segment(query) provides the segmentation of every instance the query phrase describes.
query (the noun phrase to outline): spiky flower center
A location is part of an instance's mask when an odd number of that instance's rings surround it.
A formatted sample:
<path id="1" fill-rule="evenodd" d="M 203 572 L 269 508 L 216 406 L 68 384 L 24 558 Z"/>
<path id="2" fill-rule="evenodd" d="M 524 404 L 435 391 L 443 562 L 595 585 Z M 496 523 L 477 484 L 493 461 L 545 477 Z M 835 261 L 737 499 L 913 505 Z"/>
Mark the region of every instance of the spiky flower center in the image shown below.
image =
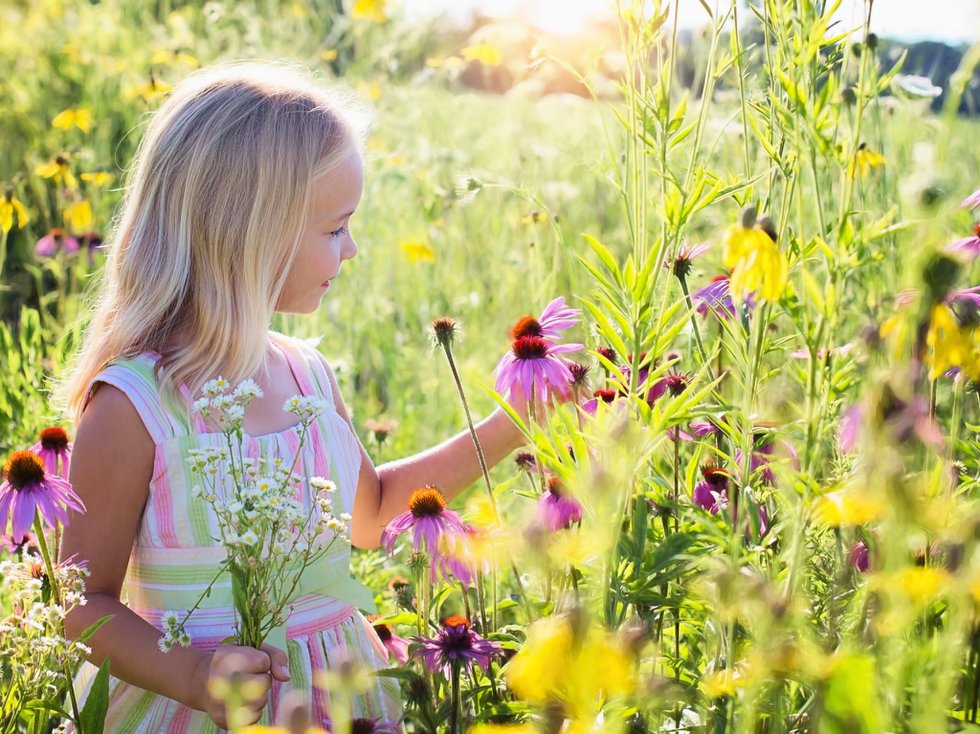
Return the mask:
<path id="1" fill-rule="evenodd" d="M 576 385 L 581 385 L 585 383 L 590 367 L 576 362 L 569 362 L 567 365 L 572 376 L 572 382 Z"/>
<path id="2" fill-rule="evenodd" d="M 467 618 L 460 616 L 450 616 L 443 620 L 443 627 L 457 627 L 461 626 L 469 630 L 470 623 Z"/>
<path id="3" fill-rule="evenodd" d="M 67 432 L 60 427 L 50 427 L 43 430 L 40 435 L 40 442 L 43 448 L 58 451 L 63 451 L 67 449 L 69 442 L 69 438 Z"/>
<path id="4" fill-rule="evenodd" d="M 391 640 L 393 635 L 392 631 L 389 625 L 382 623 L 377 623 L 372 626 L 382 642 L 387 642 Z"/>
<path id="5" fill-rule="evenodd" d="M 542 336 L 542 328 L 537 319 L 529 315 L 521 318 L 513 327 L 510 334 L 511 338 L 515 340 L 522 337 L 531 336 L 539 337 Z"/>
<path id="6" fill-rule="evenodd" d="M 433 487 L 428 487 L 414 491 L 410 497 L 408 503 L 409 509 L 415 518 L 430 517 L 436 517 L 441 515 L 446 506 L 445 498 L 439 490 Z"/>
<path id="7" fill-rule="evenodd" d="M 352 718 L 350 721 L 350 734 L 374 734 L 376 728 L 376 720 L 368 718 Z"/>
<path id="8" fill-rule="evenodd" d="M 600 399 L 606 403 L 610 403 L 614 401 L 617 395 L 616 390 L 602 389 L 598 389 L 593 392 L 595 398 Z"/>
<path id="9" fill-rule="evenodd" d="M 677 374 L 671 374 L 664 377 L 666 388 L 672 396 L 677 396 L 684 392 L 688 384 L 688 379 L 685 375 Z"/>
<path id="10" fill-rule="evenodd" d="M 457 326 L 457 321 L 448 315 L 434 319 L 431 325 L 433 332 L 438 343 L 444 346 L 451 345 L 455 338 Z"/>
<path id="11" fill-rule="evenodd" d="M 524 336 L 515 340 L 512 346 L 512 351 L 517 359 L 524 360 L 542 359 L 547 357 L 549 345 L 547 341 L 539 337 L 533 336 Z"/>
<path id="12" fill-rule="evenodd" d="M 979 223 L 975 225 L 974 230 L 974 235 L 979 238 L 980 238 L 980 223 Z"/>
<path id="13" fill-rule="evenodd" d="M 727 481 L 727 476 L 723 469 L 713 465 L 709 464 L 702 467 L 702 473 L 706 481 L 713 486 L 723 486 Z"/>
<path id="14" fill-rule="evenodd" d="M 26 486 L 40 484 L 44 478 L 44 466 L 40 457 L 32 451 L 23 450 L 12 453 L 3 466 L 3 476 L 15 490 L 19 490 Z"/>
<path id="15" fill-rule="evenodd" d="M 546 483 L 548 491 L 553 495 L 557 497 L 563 495 L 564 489 L 563 484 L 559 478 L 555 476 L 552 476 L 548 478 Z"/>

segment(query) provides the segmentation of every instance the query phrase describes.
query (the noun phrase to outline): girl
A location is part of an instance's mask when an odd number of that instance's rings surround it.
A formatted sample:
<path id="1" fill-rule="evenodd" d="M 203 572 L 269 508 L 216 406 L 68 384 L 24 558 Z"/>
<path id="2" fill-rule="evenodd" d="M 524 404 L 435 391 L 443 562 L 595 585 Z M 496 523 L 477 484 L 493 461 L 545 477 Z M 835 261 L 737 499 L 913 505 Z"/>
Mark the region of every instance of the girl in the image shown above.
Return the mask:
<path id="1" fill-rule="evenodd" d="M 311 684 L 315 673 L 348 659 L 373 669 L 387 664 L 384 647 L 348 595 L 309 595 L 295 601 L 286 628 L 287 650 L 266 645 L 260 650 L 219 643 L 233 632 L 234 618 L 231 607 L 196 611 L 187 626 L 194 645 L 164 653 L 158 647 L 165 610 L 182 610 L 177 599 L 205 588 L 225 555 L 206 501 L 192 496 L 186 471 L 189 450 L 219 444 L 220 434 L 190 407 L 204 381 L 221 374 L 233 384 L 251 376 L 265 393 L 251 403 L 245 415 L 246 448 L 251 455 L 292 457 L 298 440 L 294 417 L 281 409 L 285 399 L 296 394 L 319 396 L 330 407 L 315 425 L 299 465 L 300 474 L 335 477 L 338 488 L 334 511 L 352 513 L 351 541 L 360 548 L 376 547 L 385 524 L 404 509 L 412 490 L 433 483 L 452 496 L 480 476 L 478 462 L 467 432 L 413 457 L 376 468 L 359 442 L 329 366 L 314 348 L 268 330 L 272 312 L 312 313 L 358 251 L 349 227 L 361 195 L 363 174 L 358 137 L 349 114 L 305 76 L 280 65 L 236 64 L 199 72 L 180 84 L 152 120 L 138 151 L 106 263 L 101 294 L 66 396 L 77 425 L 70 479 L 88 509 L 65 529 L 62 554 L 88 560 L 87 602 L 65 620 L 72 636 L 106 615 L 113 616 L 90 640 L 93 664 L 108 658 L 113 676 L 106 732 L 212 732 L 227 726 L 225 707 L 212 694 L 215 682 L 233 675 L 256 692 L 247 702 L 251 721 L 276 719 L 281 694 L 292 686 L 309 695 L 315 725 L 329 725 L 329 700 Z M 521 444 L 521 434 L 499 409 L 477 427 L 489 463 L 496 463 Z M 401 716 L 396 687 L 381 677 L 354 705 L 354 715 L 395 721 Z M 335 560 L 348 573 L 349 553 Z"/>

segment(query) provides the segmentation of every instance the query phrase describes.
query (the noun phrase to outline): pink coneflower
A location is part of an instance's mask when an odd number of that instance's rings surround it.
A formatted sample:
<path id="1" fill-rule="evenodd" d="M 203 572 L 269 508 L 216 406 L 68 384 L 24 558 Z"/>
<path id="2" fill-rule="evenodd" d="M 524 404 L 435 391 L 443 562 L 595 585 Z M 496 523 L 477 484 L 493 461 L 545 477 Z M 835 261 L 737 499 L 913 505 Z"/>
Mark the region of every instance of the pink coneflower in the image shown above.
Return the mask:
<path id="1" fill-rule="evenodd" d="M 674 275 L 680 279 L 685 279 L 691 270 L 691 262 L 709 249 L 710 245 L 706 243 L 692 247 L 685 242 L 678 249 L 676 253 L 672 258 L 668 257 L 663 263 L 663 267 L 671 269 Z"/>
<path id="2" fill-rule="evenodd" d="M 593 391 L 593 397 L 581 405 L 582 409 L 587 413 L 592 416 L 596 415 L 598 403 L 601 401 L 608 404 L 613 402 L 618 396 L 618 392 L 614 390 L 600 389 Z"/>
<path id="3" fill-rule="evenodd" d="M 703 316 L 711 313 L 721 318 L 730 318 L 735 316 L 735 307 L 729 292 L 729 277 L 724 275 L 718 275 L 709 284 L 695 291 L 692 296 L 696 311 Z"/>
<path id="4" fill-rule="evenodd" d="M 692 499 L 699 507 L 714 514 L 718 512 L 721 506 L 727 503 L 728 482 L 729 478 L 725 471 L 711 464 L 702 465 L 703 480 L 694 487 L 692 494 Z"/>
<path id="5" fill-rule="evenodd" d="M 572 524 L 582 521 L 582 506 L 575 497 L 569 494 L 558 477 L 552 476 L 547 479 L 547 487 L 538 502 L 538 519 L 539 523 L 553 532 L 569 528 Z"/>
<path id="6" fill-rule="evenodd" d="M 503 394 L 515 387 L 520 387 L 525 400 L 531 400 L 533 390 L 541 402 L 547 402 L 549 398 L 553 394 L 563 398 L 569 394 L 573 376 L 564 361 L 555 355 L 582 350 L 582 344 L 568 344 L 556 345 L 540 337 L 534 336 L 522 336 L 514 341 L 511 348 L 500 361 L 495 369 L 496 379 L 495 388 L 498 393 Z"/>
<path id="7" fill-rule="evenodd" d="M 408 501 L 409 510 L 397 516 L 385 527 L 381 539 L 388 553 L 392 553 L 397 536 L 410 530 L 413 532 L 413 550 L 417 551 L 423 548 L 434 561 L 438 554 L 440 537 L 466 534 L 463 524 L 457 513 L 446 508 L 445 496 L 435 487 L 431 486 L 414 491 Z"/>
<path id="8" fill-rule="evenodd" d="M 472 630 L 466 618 L 455 616 L 446 619 L 434 638 L 414 637 L 413 640 L 421 644 L 420 651 L 425 665 L 433 672 L 440 670 L 448 677 L 454 664 L 468 671 L 476 664 L 485 670 L 489 667 L 491 656 L 502 652 L 502 648 L 496 643 L 483 638 Z"/>
<path id="9" fill-rule="evenodd" d="M 842 414 L 839 425 L 838 444 L 840 451 L 845 454 L 853 453 L 856 450 L 863 421 L 863 410 L 861 404 L 855 404 L 849 408 Z"/>
<path id="10" fill-rule="evenodd" d="M 35 246 L 34 252 L 36 256 L 43 257 L 50 257 L 55 255 L 60 248 L 67 254 L 73 254 L 78 252 L 80 248 L 79 242 L 76 238 L 71 236 L 63 229 L 56 228 L 51 230 L 48 234 L 38 240 Z"/>
<path id="11" fill-rule="evenodd" d="M 525 336 L 534 336 L 551 340 L 561 339 L 565 331 L 577 325 L 580 317 L 580 311 L 566 306 L 564 297 L 558 297 L 549 303 L 539 317 L 527 316 L 521 318 L 511 330 L 511 339 L 516 340 Z"/>
<path id="12" fill-rule="evenodd" d="M 686 389 L 690 381 L 689 377 L 681 373 L 672 372 L 663 376 L 653 384 L 647 394 L 646 399 L 647 403 L 652 405 L 652 403 L 667 393 L 675 397 L 683 393 Z"/>
<path id="13" fill-rule="evenodd" d="M 946 246 L 946 252 L 955 253 L 963 253 L 972 259 L 980 255 L 980 224 L 976 224 L 974 228 L 973 235 L 968 237 L 957 240 Z"/>
<path id="14" fill-rule="evenodd" d="M 66 507 L 79 512 L 85 512 L 84 506 L 67 481 L 58 476 L 45 473 L 42 459 L 33 451 L 17 451 L 12 454 L 4 464 L 2 472 L 3 482 L 0 486 L 0 528 L 7 528 L 8 518 L 12 526 L 11 533 L 14 537 L 22 537 L 32 528 L 37 512 L 48 526 L 53 528 L 60 521 L 62 525 L 68 525 L 68 514 Z"/>
<path id="15" fill-rule="evenodd" d="M 520 471 L 523 471 L 533 475 L 537 470 L 537 462 L 534 454 L 529 452 L 519 452 L 515 457 L 514 461 Z"/>
<path id="16" fill-rule="evenodd" d="M 25 552 L 39 552 L 39 548 L 36 535 L 32 533 L 27 533 L 21 536 L 7 535 L 0 535 L 0 552 L 4 552 L 10 555 L 20 555 Z"/>
<path id="17" fill-rule="evenodd" d="M 823 360 L 828 356 L 842 356 L 846 355 L 852 351 L 855 345 L 849 342 L 843 345 L 827 348 L 819 348 L 817 351 L 817 359 Z M 810 355 L 810 351 L 806 349 L 802 349 L 794 351 L 789 355 L 796 359 L 809 359 Z"/>
<path id="18" fill-rule="evenodd" d="M 378 718 L 374 719 L 359 717 L 350 719 L 350 734 L 401 734 L 401 730 L 397 723 Z"/>
<path id="19" fill-rule="evenodd" d="M 973 209 L 977 208 L 980 204 L 980 190 L 977 190 L 961 202 L 961 207 Z"/>
<path id="20" fill-rule="evenodd" d="M 68 478 L 72 445 L 66 431 L 59 427 L 50 427 L 43 430 L 40 435 L 39 440 L 30 450 L 36 453 L 41 458 L 47 473 L 59 476 L 64 479 Z"/>
<path id="21" fill-rule="evenodd" d="M 384 623 L 376 623 L 372 625 L 379 638 L 389 652 L 396 660 L 402 664 L 406 663 L 408 659 L 408 641 L 394 633 L 390 626 Z"/>
<path id="22" fill-rule="evenodd" d="M 775 475 L 772 470 L 771 465 L 774 460 L 778 458 L 776 454 L 777 448 L 777 441 L 765 440 L 761 445 L 757 443 L 750 460 L 750 473 L 760 472 L 760 477 L 763 482 L 770 485 L 775 484 Z M 794 446 L 786 440 L 778 439 L 780 457 L 788 458 L 793 468 L 798 472 L 800 468 L 798 455 Z M 734 461 L 735 465 L 741 467 L 743 453 L 739 450 L 735 454 Z"/>

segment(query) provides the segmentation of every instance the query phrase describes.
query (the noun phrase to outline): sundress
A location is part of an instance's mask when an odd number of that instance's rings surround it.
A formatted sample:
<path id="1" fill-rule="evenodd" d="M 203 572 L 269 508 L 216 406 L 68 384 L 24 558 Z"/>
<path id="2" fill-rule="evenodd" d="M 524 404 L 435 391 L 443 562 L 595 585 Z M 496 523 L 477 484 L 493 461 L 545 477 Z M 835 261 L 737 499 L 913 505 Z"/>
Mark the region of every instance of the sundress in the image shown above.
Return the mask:
<path id="1" fill-rule="evenodd" d="M 153 475 L 124 582 L 122 599 L 128 607 L 161 631 L 165 611 L 184 612 L 213 578 L 226 553 L 216 538 L 220 537 L 214 512 L 204 499 L 190 492 L 196 482 L 187 458 L 190 449 L 224 445 L 222 433 L 210 432 L 202 417 L 164 408 L 153 369 L 159 355 L 149 353 L 112 363 L 92 381 L 110 384 L 124 392 L 134 405 L 155 444 Z M 350 548 L 345 542 L 335 542 L 326 556 L 329 560 L 324 588 L 336 595 L 308 594 L 293 600 L 285 631 L 291 681 L 274 683 L 260 723 L 276 722 L 280 699 L 289 689 L 299 689 L 306 695 L 314 725 L 330 727 L 330 695 L 314 683 L 315 674 L 349 660 L 371 670 L 387 667 L 388 651 L 355 604 L 372 612 L 372 593 L 349 577 Z M 346 421 L 336 411 L 322 357 L 310 345 L 276 335 L 276 340 L 303 395 L 318 396 L 327 407 L 311 427 L 295 471 L 306 477 L 328 477 L 338 486 L 332 502 L 335 514 L 352 511 L 361 460 L 359 442 Z M 221 732 L 207 714 L 160 695 L 112 678 L 105 734 Z M 234 612 L 230 605 L 195 610 L 185 628 L 195 646 L 212 651 L 233 632 Z M 398 721 L 401 715 L 397 683 L 392 678 L 372 677 L 372 688 L 352 702 L 354 716 Z M 244 445 L 247 456 L 292 460 L 300 443 L 300 431 L 295 427 L 258 436 L 246 435 Z M 75 685 L 83 699 L 97 669 L 87 662 Z M 224 575 L 214 586 L 216 597 L 230 599 L 230 576 Z M 309 510 L 309 492 L 303 503 Z"/>

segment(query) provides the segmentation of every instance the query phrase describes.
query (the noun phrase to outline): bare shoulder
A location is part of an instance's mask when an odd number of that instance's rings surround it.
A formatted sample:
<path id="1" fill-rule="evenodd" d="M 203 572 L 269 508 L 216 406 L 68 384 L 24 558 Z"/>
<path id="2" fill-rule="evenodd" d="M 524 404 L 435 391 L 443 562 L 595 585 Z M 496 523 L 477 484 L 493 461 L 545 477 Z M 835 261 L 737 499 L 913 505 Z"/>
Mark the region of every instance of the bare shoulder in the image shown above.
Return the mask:
<path id="1" fill-rule="evenodd" d="M 98 456 L 121 459 L 132 469 L 134 464 L 145 464 L 148 458 L 151 471 L 154 452 L 154 443 L 146 428 L 140 415 L 128 396 L 120 389 L 105 383 L 97 383 L 77 428 L 73 451 L 73 466 L 77 460 Z"/>

